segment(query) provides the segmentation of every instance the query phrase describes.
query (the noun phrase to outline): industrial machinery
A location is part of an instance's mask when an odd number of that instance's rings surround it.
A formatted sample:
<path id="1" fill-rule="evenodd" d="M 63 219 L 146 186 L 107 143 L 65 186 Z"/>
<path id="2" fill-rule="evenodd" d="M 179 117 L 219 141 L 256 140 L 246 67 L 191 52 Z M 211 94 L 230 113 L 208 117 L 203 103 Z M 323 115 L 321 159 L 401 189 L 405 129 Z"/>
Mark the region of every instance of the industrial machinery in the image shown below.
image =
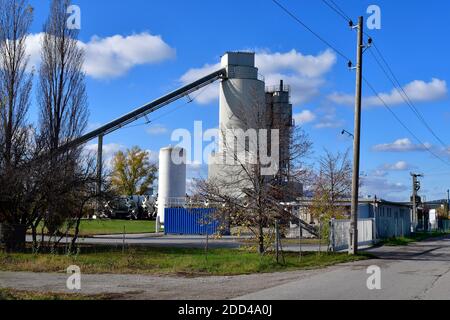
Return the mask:
<path id="1" fill-rule="evenodd" d="M 156 218 L 156 198 L 149 196 L 134 196 L 132 197 L 119 197 L 105 203 L 104 207 L 104 211 L 101 217 L 104 218 L 116 219 L 133 220 L 148 220 Z"/>

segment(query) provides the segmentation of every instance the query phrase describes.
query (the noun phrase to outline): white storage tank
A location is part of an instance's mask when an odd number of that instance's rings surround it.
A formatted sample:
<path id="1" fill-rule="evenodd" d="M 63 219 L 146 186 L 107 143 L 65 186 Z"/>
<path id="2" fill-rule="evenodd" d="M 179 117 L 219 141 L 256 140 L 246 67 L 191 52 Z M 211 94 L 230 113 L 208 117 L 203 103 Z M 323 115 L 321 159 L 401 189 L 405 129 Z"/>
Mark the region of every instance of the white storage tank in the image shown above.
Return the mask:
<path id="1" fill-rule="evenodd" d="M 159 161 L 158 197 L 158 218 L 160 223 L 164 225 L 164 209 L 170 207 L 179 207 L 185 205 L 186 193 L 186 174 L 187 170 L 186 161 L 187 158 L 185 150 L 179 147 L 174 147 L 170 146 L 160 150 Z"/>

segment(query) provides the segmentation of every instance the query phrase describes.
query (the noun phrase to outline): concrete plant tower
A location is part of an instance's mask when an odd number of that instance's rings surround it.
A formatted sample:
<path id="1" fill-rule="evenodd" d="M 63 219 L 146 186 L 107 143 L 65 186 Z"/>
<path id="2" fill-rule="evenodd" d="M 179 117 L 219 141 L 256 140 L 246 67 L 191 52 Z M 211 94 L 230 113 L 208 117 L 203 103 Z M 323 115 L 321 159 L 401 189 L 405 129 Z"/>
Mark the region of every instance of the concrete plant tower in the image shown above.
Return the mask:
<path id="1" fill-rule="evenodd" d="M 255 66 L 255 53 L 245 52 L 228 52 L 221 58 L 221 67 L 227 69 L 227 78 L 220 83 L 220 112 L 219 131 L 220 139 L 217 153 L 210 159 L 209 178 L 212 179 L 222 176 L 226 176 L 233 179 L 233 165 L 226 163 L 227 152 L 230 153 L 229 146 L 232 142 L 233 137 L 225 136 L 225 132 L 232 135 L 239 130 L 246 132 L 249 128 L 258 129 L 266 126 L 261 124 L 266 118 L 266 110 L 265 83 L 258 74 L 258 70 Z M 236 145 L 236 151 L 239 152 L 240 146 Z"/>

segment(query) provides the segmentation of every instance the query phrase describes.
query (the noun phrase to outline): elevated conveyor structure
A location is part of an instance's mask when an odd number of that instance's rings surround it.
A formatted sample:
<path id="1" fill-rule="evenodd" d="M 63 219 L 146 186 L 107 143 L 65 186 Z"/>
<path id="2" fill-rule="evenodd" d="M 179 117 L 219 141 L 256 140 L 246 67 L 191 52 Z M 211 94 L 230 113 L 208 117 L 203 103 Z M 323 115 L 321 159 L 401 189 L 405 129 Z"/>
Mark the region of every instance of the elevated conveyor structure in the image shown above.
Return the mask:
<path id="1" fill-rule="evenodd" d="M 160 109 L 180 99 L 213 83 L 218 80 L 225 79 L 227 76 L 227 71 L 225 67 L 185 86 L 180 88 L 141 107 L 107 124 L 65 144 L 52 153 L 52 155 L 62 153 L 66 151 L 83 145 L 98 137 L 97 179 L 98 177 L 97 192 L 100 193 L 101 189 L 102 159 L 103 137 Z"/>

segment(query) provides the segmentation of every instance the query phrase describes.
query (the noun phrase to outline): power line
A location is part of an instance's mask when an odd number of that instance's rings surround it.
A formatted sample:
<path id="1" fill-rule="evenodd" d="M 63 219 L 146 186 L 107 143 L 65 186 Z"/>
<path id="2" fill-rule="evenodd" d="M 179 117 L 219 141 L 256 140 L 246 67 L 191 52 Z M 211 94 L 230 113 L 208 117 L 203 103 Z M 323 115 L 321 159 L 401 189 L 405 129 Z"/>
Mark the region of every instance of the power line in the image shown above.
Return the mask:
<path id="1" fill-rule="evenodd" d="M 382 65 L 379 59 L 375 55 L 371 50 L 371 53 L 380 68 L 393 85 L 394 87 L 411 110 L 422 123 L 428 130 L 444 148 L 449 147 L 443 141 L 435 132 L 428 123 L 424 117 L 418 109 L 414 104 L 401 84 L 384 57 L 378 48 L 374 43 L 374 47 L 376 51 L 381 58 L 387 68 L 387 71 Z"/>
<path id="2" fill-rule="evenodd" d="M 333 4 L 330 4 L 327 0 L 323 0 L 321 1 L 325 4 L 337 14 L 344 19 L 344 20 L 348 22 L 352 21 L 345 13 L 345 12 L 341 10 L 337 4 L 332 0 L 329 1 Z"/>
<path id="3" fill-rule="evenodd" d="M 366 84 L 372 91 L 375 96 L 380 100 L 385 107 L 394 117 L 404 128 L 404 129 L 408 131 L 415 140 L 419 142 L 419 144 L 423 146 L 425 150 L 426 150 L 435 157 L 442 162 L 450 167 L 450 163 L 441 157 L 437 154 L 429 147 L 419 139 L 415 133 L 402 121 L 392 109 L 385 101 L 376 90 L 368 80 L 364 77 L 363 76 L 363 80 Z"/>
<path id="4" fill-rule="evenodd" d="M 435 176 L 450 175 L 450 172 L 442 172 L 438 173 L 436 172 L 434 173 L 425 173 L 426 178 L 427 177 L 431 176 L 431 177 Z"/>
<path id="5" fill-rule="evenodd" d="M 450 166 L 450 163 L 445 160 L 428 147 L 427 145 L 420 140 L 417 136 L 397 115 L 389 106 L 371 84 L 367 80 L 364 76 L 363 80 L 369 87 L 386 108 L 402 126 L 416 140 L 431 154 L 446 165 Z M 329 42 L 319 35 L 303 22 L 295 15 L 285 7 L 276 0 L 271 0 L 284 11 L 292 18 L 300 24 L 321 41 L 326 45 L 332 49 L 342 57 L 348 61 L 352 60 L 349 58 L 339 50 L 329 43 Z M 341 17 L 348 17 L 342 9 L 333 1 L 333 3 L 335 6 L 335 13 L 337 10 L 341 11 L 342 15 L 340 14 Z M 328 2 L 327 4 L 330 8 L 331 7 Z M 347 21 L 351 21 L 349 18 Z"/>
<path id="6" fill-rule="evenodd" d="M 301 25 L 317 38 L 326 45 L 333 50 L 339 55 L 343 58 L 348 61 L 352 60 L 346 56 L 343 52 L 338 49 L 313 30 L 307 25 L 303 22 L 295 15 L 285 7 L 278 1 L 276 0 L 272 0 L 272 2 L 276 4 L 279 7 L 293 19 L 298 23 Z"/>
<path id="7" fill-rule="evenodd" d="M 336 8 L 346 17 L 349 22 L 353 20 L 345 13 L 345 11 L 340 8 L 339 5 L 338 6 L 334 0 L 330 0 L 331 4 L 332 2 Z"/>
<path id="8" fill-rule="evenodd" d="M 428 123 L 417 107 L 416 107 L 396 76 L 389 64 L 379 49 L 373 41 L 372 42 L 373 47 L 380 57 L 382 62 L 376 56 L 371 49 L 369 50 L 377 64 L 399 94 L 404 101 L 419 120 L 434 137 L 445 149 L 449 146 L 439 137 Z M 322 0 L 324 3 L 341 17 L 347 21 L 351 21 L 348 15 L 333 0 L 329 0 L 334 6 L 327 2 L 327 0 Z M 373 39 L 368 33 L 364 32 L 365 35 L 372 39 Z M 383 62 L 386 68 L 383 66 Z"/>

